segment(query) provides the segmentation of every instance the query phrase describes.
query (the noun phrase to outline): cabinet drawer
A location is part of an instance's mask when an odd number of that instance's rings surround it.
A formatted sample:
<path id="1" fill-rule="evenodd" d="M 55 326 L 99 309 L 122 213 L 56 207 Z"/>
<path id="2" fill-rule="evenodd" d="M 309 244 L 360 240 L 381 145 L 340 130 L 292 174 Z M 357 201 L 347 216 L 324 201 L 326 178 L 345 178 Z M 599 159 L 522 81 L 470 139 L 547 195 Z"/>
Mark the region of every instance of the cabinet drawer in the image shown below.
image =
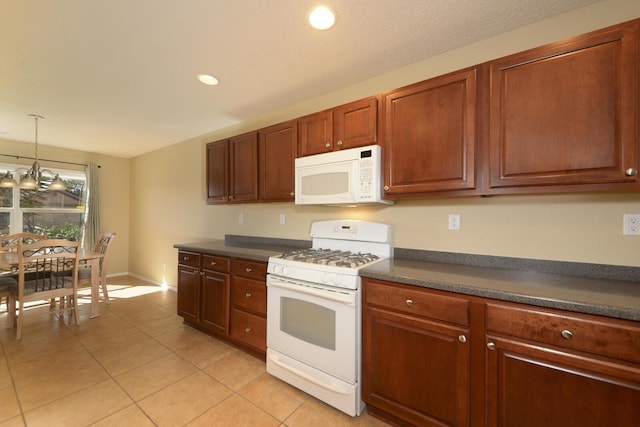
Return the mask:
<path id="1" fill-rule="evenodd" d="M 262 317 L 256 316 L 239 310 L 233 309 L 231 316 L 231 336 L 236 340 L 264 352 L 266 351 L 266 319 Z"/>
<path id="2" fill-rule="evenodd" d="M 240 259 L 233 259 L 231 265 L 232 272 L 234 275 L 265 281 L 266 279 L 267 263 L 256 261 L 251 261 Z"/>
<path id="3" fill-rule="evenodd" d="M 572 314 L 568 315 L 564 313 L 524 306 L 493 303 L 487 303 L 487 330 L 493 331 L 564 347 L 631 361 L 640 362 L 640 323 L 587 315 Z"/>
<path id="4" fill-rule="evenodd" d="M 264 281 L 259 281 L 233 276 L 233 307 L 252 312 L 256 314 L 266 316 L 266 285 Z"/>
<path id="5" fill-rule="evenodd" d="M 198 253 L 183 251 L 179 251 L 178 256 L 178 263 L 182 265 L 186 265 L 198 268 L 200 267 L 200 263 L 201 255 Z"/>
<path id="6" fill-rule="evenodd" d="M 202 268 L 213 271 L 222 272 L 224 273 L 229 272 L 229 258 L 215 256 L 209 255 L 203 255 L 203 259 Z"/>
<path id="7" fill-rule="evenodd" d="M 450 322 L 463 325 L 469 325 L 469 309 L 470 303 L 467 299 L 438 294 L 416 287 L 387 283 L 378 282 L 373 280 L 365 279 L 365 303 L 369 305 L 375 305 L 389 310 L 393 310 L 418 316 Z"/>

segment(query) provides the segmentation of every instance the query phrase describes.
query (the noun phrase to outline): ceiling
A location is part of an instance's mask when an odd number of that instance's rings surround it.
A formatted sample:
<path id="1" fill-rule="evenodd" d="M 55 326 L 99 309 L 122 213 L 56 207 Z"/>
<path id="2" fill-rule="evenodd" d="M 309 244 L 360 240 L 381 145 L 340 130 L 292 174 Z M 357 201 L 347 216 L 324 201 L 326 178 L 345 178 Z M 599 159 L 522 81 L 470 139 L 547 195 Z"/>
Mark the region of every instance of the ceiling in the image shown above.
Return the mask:
<path id="1" fill-rule="evenodd" d="M 337 13 L 336 27 L 325 32 L 311 29 L 304 20 L 316 0 L 59 0 L 0 0 L 0 139 L 34 142 L 34 123 L 29 114 L 45 116 L 39 123 L 38 143 L 128 158 L 205 134 L 307 100 L 426 58 L 595 2 L 589 0 L 329 0 L 322 2 Z M 220 81 L 219 86 L 205 86 L 195 78 L 198 73 L 213 73 Z"/>

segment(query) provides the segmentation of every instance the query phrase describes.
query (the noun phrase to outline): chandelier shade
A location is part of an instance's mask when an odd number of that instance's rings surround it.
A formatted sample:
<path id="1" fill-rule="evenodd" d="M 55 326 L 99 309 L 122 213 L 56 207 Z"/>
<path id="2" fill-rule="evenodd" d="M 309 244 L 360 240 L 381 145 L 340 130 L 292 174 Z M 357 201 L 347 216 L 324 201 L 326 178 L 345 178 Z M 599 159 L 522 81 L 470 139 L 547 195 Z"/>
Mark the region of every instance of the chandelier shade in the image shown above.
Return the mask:
<path id="1" fill-rule="evenodd" d="M 29 115 L 34 118 L 35 124 L 35 160 L 30 168 L 19 168 L 14 171 L 7 171 L 3 178 L 0 181 L 0 187 L 5 188 L 18 186 L 22 189 L 38 189 L 43 176 L 49 175 L 53 178 L 48 187 L 51 190 L 66 190 L 66 186 L 62 179 L 59 176 L 59 175 L 48 169 L 42 169 L 38 161 L 38 120 L 43 118 L 42 116 L 31 114 Z M 13 176 L 21 171 L 25 171 L 25 173 L 18 184 Z"/>

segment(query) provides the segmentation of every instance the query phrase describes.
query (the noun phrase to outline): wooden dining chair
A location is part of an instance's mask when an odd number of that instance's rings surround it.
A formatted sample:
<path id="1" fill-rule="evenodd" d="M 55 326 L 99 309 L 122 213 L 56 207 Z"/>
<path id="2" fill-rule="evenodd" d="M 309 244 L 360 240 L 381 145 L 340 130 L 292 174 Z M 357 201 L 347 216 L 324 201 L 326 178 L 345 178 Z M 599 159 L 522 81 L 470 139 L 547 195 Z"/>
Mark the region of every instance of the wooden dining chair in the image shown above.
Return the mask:
<path id="1" fill-rule="evenodd" d="M 59 311 L 69 311 L 75 320 L 75 325 L 79 324 L 76 306 L 77 297 L 78 257 L 79 243 L 60 239 L 45 239 L 31 244 L 24 244 L 18 241 L 18 284 L 9 288 L 9 323 L 10 327 L 16 326 L 16 339 L 21 340 L 24 315 L 25 303 L 35 301 L 54 299 L 58 297 L 65 298 L 70 302 L 65 307 L 61 307 Z"/>
<path id="2" fill-rule="evenodd" d="M 18 242 L 27 243 L 34 243 L 40 240 L 47 238 L 47 234 L 42 234 L 28 233 L 16 233 L 0 237 L 0 252 L 9 251 L 17 251 Z M 0 276 L 0 306 L 5 300 L 8 308 L 9 287 L 17 285 L 16 275 L 11 272 L 3 272 Z"/>
<path id="3" fill-rule="evenodd" d="M 116 233 L 114 232 L 106 232 L 101 234 L 94 247 L 94 251 L 103 254 L 103 256 L 100 260 L 99 282 L 99 286 L 102 290 L 103 297 L 106 304 L 110 304 L 107 288 L 106 274 L 107 270 L 107 264 L 109 257 L 111 245 L 115 239 Z M 78 273 L 78 287 L 91 286 L 91 267 L 86 264 L 81 264 Z"/>

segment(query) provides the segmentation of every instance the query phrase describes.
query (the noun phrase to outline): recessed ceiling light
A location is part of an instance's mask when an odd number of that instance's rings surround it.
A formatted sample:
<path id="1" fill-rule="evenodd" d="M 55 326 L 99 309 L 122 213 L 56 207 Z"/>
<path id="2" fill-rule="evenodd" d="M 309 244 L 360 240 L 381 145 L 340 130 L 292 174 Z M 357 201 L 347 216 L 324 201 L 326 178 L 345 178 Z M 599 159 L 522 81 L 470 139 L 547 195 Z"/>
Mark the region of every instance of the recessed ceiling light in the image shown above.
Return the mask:
<path id="1" fill-rule="evenodd" d="M 314 28 L 320 30 L 325 30 L 330 28 L 334 25 L 335 21 L 335 14 L 328 8 L 324 6 L 320 6 L 315 8 L 309 13 L 308 18 L 310 25 Z"/>
<path id="2" fill-rule="evenodd" d="M 197 75 L 198 80 L 204 84 L 214 86 L 219 84 L 219 82 L 217 78 L 211 75 L 207 74 L 198 74 L 198 77 Z"/>

